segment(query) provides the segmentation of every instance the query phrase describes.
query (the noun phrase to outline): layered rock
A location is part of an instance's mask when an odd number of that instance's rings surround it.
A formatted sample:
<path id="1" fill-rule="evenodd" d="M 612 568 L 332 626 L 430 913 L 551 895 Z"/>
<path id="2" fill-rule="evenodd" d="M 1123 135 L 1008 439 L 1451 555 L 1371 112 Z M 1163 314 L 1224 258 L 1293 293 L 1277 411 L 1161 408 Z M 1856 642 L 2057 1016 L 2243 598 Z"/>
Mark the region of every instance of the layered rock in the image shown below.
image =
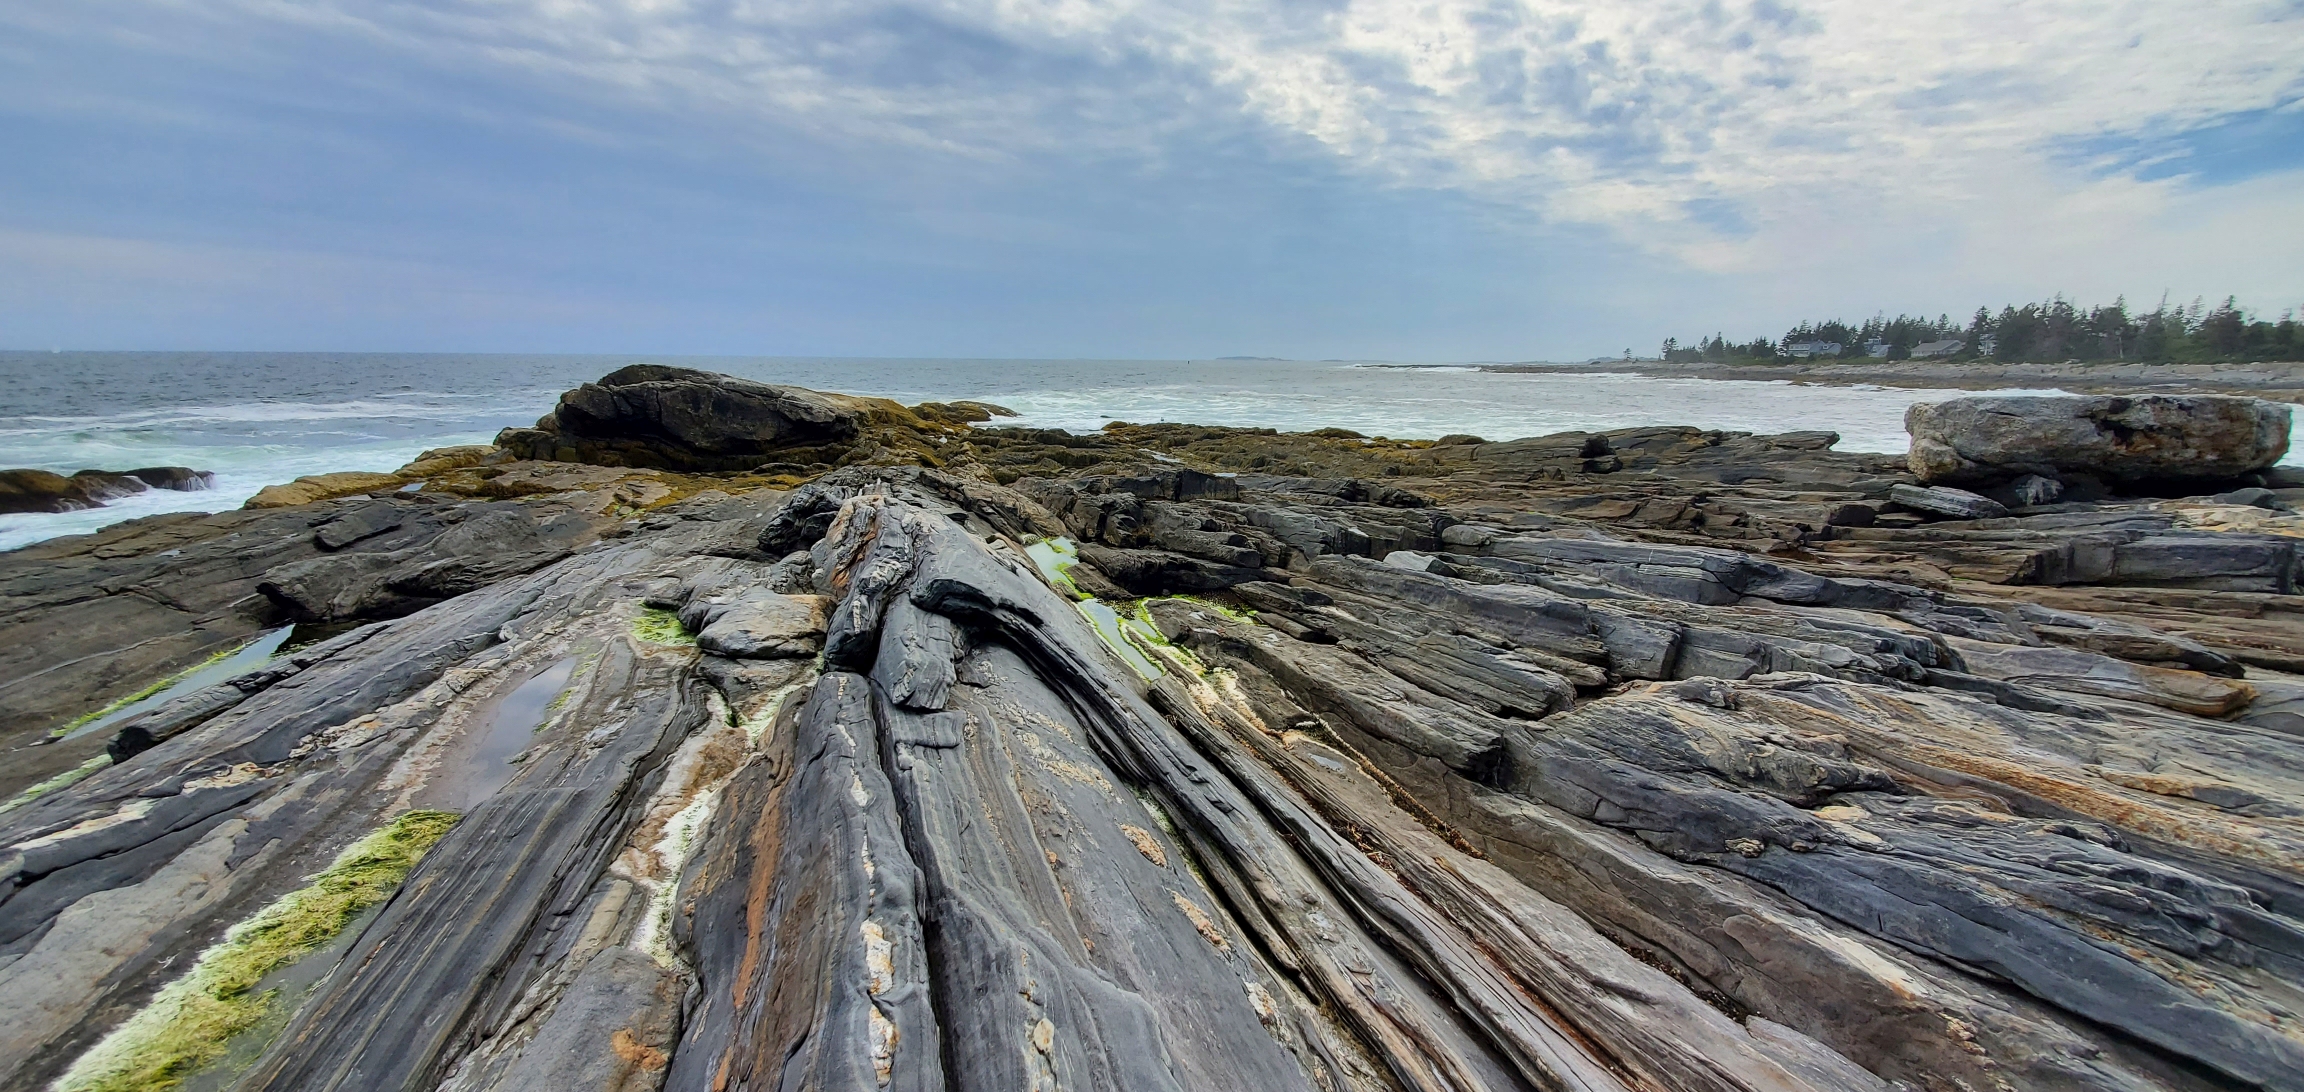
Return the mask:
<path id="1" fill-rule="evenodd" d="M 56 513 L 100 507 L 112 500 L 157 488 L 184 491 L 201 490 L 213 487 L 214 474 L 183 467 L 150 467 L 120 472 L 82 470 L 68 476 L 37 469 L 0 470 L 0 514 L 33 512 Z"/>
<path id="2" fill-rule="evenodd" d="M 2082 477 L 2123 487 L 2172 480 L 2181 482 L 2231 479 L 2273 466 L 2289 448 L 2290 408 L 2253 398 L 2199 395 L 2150 395 L 2131 397 L 2051 397 L 1985 396 L 1916 404 L 1907 411 L 1911 471 L 1924 483 L 1999 485 L 2030 474 L 2060 480 Z"/>
<path id="3" fill-rule="evenodd" d="M 1766 437 L 1659 428 L 1487 444 L 1125 425 L 1096 436 L 923 425 L 913 446 L 776 449 L 767 458 L 821 471 L 788 493 L 733 474 L 707 494 L 666 473 L 526 462 L 446 469 L 417 494 L 191 519 L 113 532 L 0 559 L 0 588 L 51 588 L 104 559 L 143 604 L 209 593 L 277 612 L 298 565 L 357 556 L 359 572 L 422 573 L 427 555 L 468 574 L 435 597 L 372 599 L 366 623 L 119 722 L 117 762 L 0 813 L 0 1061 L 10 1087 L 81 1087 L 98 1062 L 158 1050 L 146 1002 L 232 924 L 294 895 L 333 854 L 403 812 L 462 816 L 385 903 L 301 957 L 258 1022 L 198 1072 L 207 1086 L 278 1089 L 1200 1088 L 1729 1090 L 2293 1088 L 2304 1064 L 2304 676 L 2293 513 L 2214 497 L 2087 502 L 1976 520 L 1908 510 L 1893 460 L 1831 452 L 1828 433 Z M 494 569 L 448 535 L 513 515 L 553 550 Z M 73 677 L 70 656 L 5 664 L 8 680 Z M 111 639 L 182 630 L 184 618 L 121 616 Z M 509 477 L 591 490 L 453 496 Z M 18 615 L 96 619 L 68 596 Z M 588 512 L 582 535 L 546 533 L 564 511 Z M 228 580 L 219 560 L 270 543 Z"/>

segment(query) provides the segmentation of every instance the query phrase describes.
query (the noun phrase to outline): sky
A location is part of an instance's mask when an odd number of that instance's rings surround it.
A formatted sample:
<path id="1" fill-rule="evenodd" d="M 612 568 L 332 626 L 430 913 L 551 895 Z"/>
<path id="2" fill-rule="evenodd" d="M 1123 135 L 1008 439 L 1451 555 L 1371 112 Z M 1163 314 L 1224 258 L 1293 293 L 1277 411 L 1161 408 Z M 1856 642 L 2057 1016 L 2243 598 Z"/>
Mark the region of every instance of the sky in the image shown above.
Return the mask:
<path id="1" fill-rule="evenodd" d="M 2304 0 L 1406 0 L 0 0 L 0 348 L 463 351 L 1156 359 L 1229 355 L 1437 361 L 1590 358 L 1713 333 L 1772 337 L 1802 318 L 1951 313 L 2060 294 L 2085 302 L 2236 297 L 2266 316 L 2304 305 Z"/>

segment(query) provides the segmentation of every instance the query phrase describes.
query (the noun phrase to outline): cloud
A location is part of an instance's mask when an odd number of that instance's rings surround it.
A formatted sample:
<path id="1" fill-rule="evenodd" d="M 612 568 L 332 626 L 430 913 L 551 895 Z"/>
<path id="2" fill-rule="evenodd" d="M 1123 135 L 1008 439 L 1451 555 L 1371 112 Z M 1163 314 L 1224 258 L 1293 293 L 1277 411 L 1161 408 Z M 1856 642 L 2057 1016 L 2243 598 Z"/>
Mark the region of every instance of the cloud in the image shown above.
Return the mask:
<path id="1" fill-rule="evenodd" d="M 579 227 L 623 215 L 618 260 L 659 247 L 731 266 L 719 243 L 671 242 L 670 233 L 772 236 L 794 266 L 871 265 L 850 284 L 984 273 L 1072 284 L 1079 270 L 1157 250 L 1177 270 L 1269 247 L 1272 274 L 1328 286 L 1385 266 L 1415 224 L 1368 226 L 1338 212 L 1315 274 L 1287 263 L 1289 235 L 1330 231 L 1317 204 L 1414 216 L 1418 200 L 1454 232 L 1479 217 L 1492 277 L 1522 276 L 1568 239 L 1554 263 L 1604 260 L 1594 236 L 1628 254 L 1609 268 L 1558 275 L 1618 287 L 1712 297 L 1695 322 L 1816 307 L 1967 307 L 2005 294 L 2156 292 L 2162 283 L 2282 297 L 2299 287 L 2286 255 L 2304 247 L 2298 161 L 2256 151 L 2294 136 L 2304 93 L 2304 8 L 2288 0 L 1931 0 L 1019 0 L 80 0 L 0 7 L 0 62 L 33 71 L 42 43 L 77 43 L 88 54 L 0 84 L 0 114 L 98 132 L 100 117 L 170 135 L 212 129 L 218 147 L 294 143 L 379 178 L 413 158 L 432 174 L 372 198 L 376 213 L 323 204 L 296 172 L 246 183 L 245 238 L 220 225 L 207 237 L 248 251 L 358 251 L 441 265 L 449 247 L 500 232 L 502 253 L 544 252 Z M 216 94 L 136 85 L 139 53 L 229 74 Z M 1479 281 L 1435 246 L 1396 275 L 1455 286 Z M 123 239 L 143 229 L 90 214 L 70 232 Z M 694 178 L 698 194 L 667 198 L 648 164 Z M 528 160 L 484 170 L 491 130 Z M 1208 322 L 1214 301 L 1145 301 Z M 1492 329 L 1534 327 L 1499 296 Z M 379 265 L 362 275 L 382 285 L 416 281 Z M 287 265 L 254 261 L 255 277 L 290 276 Z M 437 153 L 450 129 L 476 147 Z M 1047 326 L 1018 303 L 1014 329 Z M 619 290 L 585 280 L 589 300 Z M 68 206 L 69 183 L 41 197 Z"/>
<path id="2" fill-rule="evenodd" d="M 1352 0 L 1280 4 L 1234 0 L 916 0 L 860 4 L 786 0 L 204 0 L 209 18 L 264 21 L 357 38 L 451 66 L 489 65 L 634 105 L 717 112 L 737 123 L 789 128 L 852 146 L 899 146 L 994 162 L 1049 156 L 1162 158 L 1181 135 L 1248 122 L 1322 150 L 1347 168 L 1391 184 L 1461 190 L 1549 220 L 1611 225 L 1639 243 L 1698 256 L 1734 244 L 1738 229 L 1814 203 L 1944 210 L 1989 192 L 1995 173 L 2060 170 L 2059 149 L 2201 128 L 2304 99 L 2304 25 L 2291 4 L 2250 0 L 1947 0 L 1921 5 L 1855 0 Z"/>

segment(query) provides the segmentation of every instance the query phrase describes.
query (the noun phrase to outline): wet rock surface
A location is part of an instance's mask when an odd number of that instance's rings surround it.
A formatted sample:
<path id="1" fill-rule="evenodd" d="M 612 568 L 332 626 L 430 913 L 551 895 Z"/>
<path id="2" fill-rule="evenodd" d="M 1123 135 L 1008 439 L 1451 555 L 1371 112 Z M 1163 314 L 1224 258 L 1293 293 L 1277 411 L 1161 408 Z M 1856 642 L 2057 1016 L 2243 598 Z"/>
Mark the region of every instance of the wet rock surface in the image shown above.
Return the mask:
<path id="1" fill-rule="evenodd" d="M 0 556 L 7 688 L 15 767 L 81 746 L 93 766 L 0 810 L 0 1085 L 81 1088 L 88 1058 L 134 1056 L 160 990 L 257 908 L 291 897 L 342 848 L 412 809 L 461 816 L 379 908 L 340 924 L 198 1077 L 204 1088 L 359 1089 L 2291 1089 L 2304 1056 L 2304 608 L 2286 492 L 2033 502 L 2011 512 L 1922 510 L 1900 459 L 1833 452 L 1830 433 L 1766 437 L 1662 427 L 1487 444 L 1131 424 L 1088 436 L 930 421 L 843 444 L 760 437 L 759 461 L 807 471 L 721 475 L 469 453 L 405 472 L 420 490 L 275 509 L 148 520 Z M 32 744 L 52 727 L 292 616 L 331 627 L 250 669 L 134 711 L 91 740 Z"/>
<path id="2" fill-rule="evenodd" d="M 150 467 L 120 472 L 84 469 L 68 476 L 38 469 L 0 469 L 0 513 L 56 513 L 100 507 L 110 501 L 152 489 L 191 491 L 213 487 L 214 474 L 183 467 Z"/>

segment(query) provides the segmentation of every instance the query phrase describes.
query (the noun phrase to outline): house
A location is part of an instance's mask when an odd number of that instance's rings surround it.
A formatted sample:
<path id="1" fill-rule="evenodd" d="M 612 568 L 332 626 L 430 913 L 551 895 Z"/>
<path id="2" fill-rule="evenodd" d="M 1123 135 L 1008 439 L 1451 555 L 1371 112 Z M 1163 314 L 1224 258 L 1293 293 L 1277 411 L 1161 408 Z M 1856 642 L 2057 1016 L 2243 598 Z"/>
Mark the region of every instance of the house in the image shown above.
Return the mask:
<path id="1" fill-rule="evenodd" d="M 1955 339 L 1925 342 L 1913 347 L 1910 354 L 1913 359 L 1920 359 L 1951 355 L 1961 350 L 1965 342 Z"/>
<path id="2" fill-rule="evenodd" d="M 1788 343 L 1784 348 L 1785 354 L 1797 358 L 1804 358 L 1814 356 L 1838 356 L 1844 347 L 1839 343 L 1818 341 Z"/>
<path id="3" fill-rule="evenodd" d="M 1876 339 L 1866 343 L 1864 347 L 1866 356 L 1875 358 L 1886 357 L 1888 350 L 1888 344 L 1883 340 Z"/>

